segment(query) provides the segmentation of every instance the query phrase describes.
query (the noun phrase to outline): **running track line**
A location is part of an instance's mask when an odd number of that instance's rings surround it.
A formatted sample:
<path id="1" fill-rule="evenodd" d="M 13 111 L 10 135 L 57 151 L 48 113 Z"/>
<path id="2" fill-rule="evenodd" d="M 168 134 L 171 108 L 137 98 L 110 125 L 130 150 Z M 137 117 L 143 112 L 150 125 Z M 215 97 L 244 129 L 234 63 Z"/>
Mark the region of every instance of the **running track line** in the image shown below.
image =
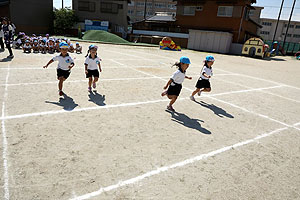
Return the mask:
<path id="1" fill-rule="evenodd" d="M 96 110 L 113 108 L 120 107 L 134 106 L 141 105 L 152 104 L 162 102 L 167 102 L 170 100 L 168 99 L 161 99 L 159 100 L 148 101 L 142 102 L 137 102 L 129 103 L 117 104 L 101 106 L 88 107 L 84 108 L 74 108 L 76 109 L 70 111 L 62 110 L 47 111 L 43 112 L 29 113 L 25 114 L 13 115 L 2 117 L 0 119 L 3 120 L 17 119 L 29 117 L 38 116 L 51 115 L 63 113 L 68 113 L 84 111 L 91 110 Z M 250 90 L 244 90 L 227 92 L 210 95 L 203 95 L 203 97 L 219 96 L 224 95 L 239 93 L 243 93 L 248 92 L 257 91 L 270 89 L 279 87 L 281 86 L 275 86 L 271 87 L 263 88 L 258 88 Z M 177 100 L 186 100 L 190 98 L 188 97 L 184 98 L 180 98 Z"/>
<path id="2" fill-rule="evenodd" d="M 119 183 L 105 187 L 99 189 L 99 190 L 89 193 L 70 199 L 71 200 L 83 200 L 98 196 L 105 192 L 108 192 L 119 188 L 128 185 L 134 184 L 143 180 L 144 179 L 149 178 L 153 176 L 169 170 L 186 166 L 202 160 L 205 159 L 209 158 L 233 149 L 259 141 L 260 139 L 268 137 L 272 135 L 288 129 L 287 127 L 283 127 L 285 128 L 280 128 L 268 133 L 263 134 L 256 137 L 252 139 L 247 140 L 228 146 L 210 152 L 205 154 L 201 154 L 195 157 L 190 158 L 183 161 L 166 166 L 158 168 L 155 170 L 150 171 L 134 178 L 128 179 L 124 181 L 120 181 Z"/>
<path id="3" fill-rule="evenodd" d="M 4 179 L 4 198 L 5 200 L 9 200 L 10 197 L 9 192 L 9 183 L 8 164 L 8 160 L 7 156 L 8 152 L 8 145 L 6 132 L 5 119 L 5 110 L 6 101 L 8 94 L 8 86 L 6 85 L 4 89 L 4 93 L 2 105 L 2 117 L 1 115 L 2 121 L 2 137 L 3 143 L 2 141 L 3 147 L 3 154 L 2 152 L 4 173 L 3 175 Z M 9 70 L 10 65 L 8 65 L 7 75 L 6 76 L 5 82 L 7 85 L 9 77 L 10 73 L 10 68 Z"/>

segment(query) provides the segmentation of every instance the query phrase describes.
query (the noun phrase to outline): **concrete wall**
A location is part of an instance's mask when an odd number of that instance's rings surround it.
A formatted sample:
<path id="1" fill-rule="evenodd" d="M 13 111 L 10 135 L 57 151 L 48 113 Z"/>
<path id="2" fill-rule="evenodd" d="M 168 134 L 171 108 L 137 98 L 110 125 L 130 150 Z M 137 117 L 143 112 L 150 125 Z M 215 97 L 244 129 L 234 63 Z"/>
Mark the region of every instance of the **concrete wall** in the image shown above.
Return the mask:
<path id="1" fill-rule="evenodd" d="M 53 0 L 10 0 L 10 16 L 11 20 L 16 26 L 18 31 L 24 31 L 27 33 L 47 33 L 51 31 L 53 27 Z"/>
<path id="2" fill-rule="evenodd" d="M 84 19 L 94 20 L 109 21 L 112 29 L 112 32 L 115 26 L 120 26 L 124 27 L 124 31 L 127 31 L 127 17 L 128 5 L 127 0 L 73 0 L 73 8 L 75 11 L 76 15 L 78 15 L 79 19 L 79 21 L 83 22 L 86 20 Z M 118 13 L 115 14 L 111 13 L 102 13 L 101 10 L 101 2 L 108 3 L 114 3 L 122 5 L 123 9 L 118 9 Z M 80 1 L 91 2 L 95 3 L 95 6 L 94 11 L 79 11 L 78 8 L 78 2 Z"/>

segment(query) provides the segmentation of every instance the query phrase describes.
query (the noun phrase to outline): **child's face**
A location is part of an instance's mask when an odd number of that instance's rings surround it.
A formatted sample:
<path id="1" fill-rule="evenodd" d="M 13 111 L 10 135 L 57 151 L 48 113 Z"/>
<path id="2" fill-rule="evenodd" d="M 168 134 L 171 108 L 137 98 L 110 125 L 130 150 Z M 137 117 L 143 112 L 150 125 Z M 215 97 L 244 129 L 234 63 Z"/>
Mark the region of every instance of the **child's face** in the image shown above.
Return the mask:
<path id="1" fill-rule="evenodd" d="M 68 49 L 66 48 L 61 48 L 60 50 L 63 55 L 66 55 L 68 53 Z"/>
<path id="2" fill-rule="evenodd" d="M 208 61 L 207 64 L 210 68 L 214 63 L 214 61 Z"/>
<path id="3" fill-rule="evenodd" d="M 186 71 L 189 66 L 189 64 L 183 64 L 182 62 L 181 67 L 183 71 Z"/>
<path id="4" fill-rule="evenodd" d="M 98 49 L 94 48 L 90 50 L 91 55 L 96 55 L 97 51 L 97 50 Z"/>

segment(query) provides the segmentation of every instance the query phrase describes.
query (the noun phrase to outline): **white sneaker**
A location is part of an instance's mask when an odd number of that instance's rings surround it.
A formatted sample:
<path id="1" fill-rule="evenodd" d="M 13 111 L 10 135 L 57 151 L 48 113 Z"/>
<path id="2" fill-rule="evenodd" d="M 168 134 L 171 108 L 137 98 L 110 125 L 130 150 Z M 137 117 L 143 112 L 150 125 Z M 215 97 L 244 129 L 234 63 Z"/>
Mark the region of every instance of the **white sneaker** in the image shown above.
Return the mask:
<path id="1" fill-rule="evenodd" d="M 200 96 L 201 96 L 202 91 L 200 91 L 197 93 L 199 97 Z"/>
<path id="2" fill-rule="evenodd" d="M 195 100 L 194 96 L 190 96 L 190 100 L 195 101 Z"/>

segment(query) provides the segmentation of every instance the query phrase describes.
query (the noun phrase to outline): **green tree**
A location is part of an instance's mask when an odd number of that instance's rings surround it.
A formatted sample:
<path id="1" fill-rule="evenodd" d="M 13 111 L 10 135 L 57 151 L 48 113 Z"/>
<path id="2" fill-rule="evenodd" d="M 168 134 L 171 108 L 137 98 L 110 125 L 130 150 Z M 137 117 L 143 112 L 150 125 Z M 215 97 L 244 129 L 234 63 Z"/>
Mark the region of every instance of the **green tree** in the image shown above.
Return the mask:
<path id="1" fill-rule="evenodd" d="M 57 34 L 64 34 L 66 30 L 72 28 L 75 23 L 78 22 L 78 18 L 75 14 L 74 11 L 69 8 L 64 8 L 60 9 L 55 9 L 54 12 L 54 32 Z"/>

